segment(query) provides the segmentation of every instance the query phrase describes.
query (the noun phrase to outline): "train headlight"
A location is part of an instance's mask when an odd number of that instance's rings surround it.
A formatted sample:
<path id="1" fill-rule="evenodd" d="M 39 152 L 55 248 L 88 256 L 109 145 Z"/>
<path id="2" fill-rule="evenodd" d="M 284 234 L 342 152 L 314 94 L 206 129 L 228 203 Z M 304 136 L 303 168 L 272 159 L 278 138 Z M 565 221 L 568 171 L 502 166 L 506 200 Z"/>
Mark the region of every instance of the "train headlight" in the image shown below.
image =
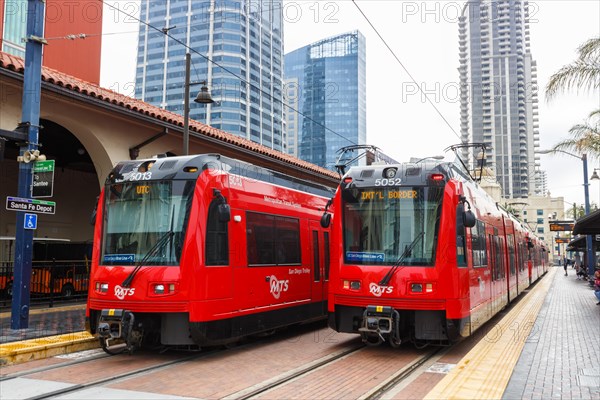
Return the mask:
<path id="1" fill-rule="evenodd" d="M 434 289 L 434 284 L 432 283 L 411 283 L 410 286 L 410 293 L 433 293 Z"/>
<path id="2" fill-rule="evenodd" d="M 100 282 L 96 282 L 95 285 L 95 291 L 101 293 L 107 293 L 108 291 L 108 287 L 109 287 L 108 283 Z"/>
<path id="3" fill-rule="evenodd" d="M 397 168 L 393 167 L 392 167 L 384 170 L 384 176 L 389 179 L 395 178 L 397 172 Z"/>
<path id="4" fill-rule="evenodd" d="M 152 283 L 150 286 L 150 295 L 167 295 L 174 294 L 176 290 L 176 284 L 174 283 Z"/>
<path id="5" fill-rule="evenodd" d="M 420 283 L 412 283 L 411 286 L 411 292 L 416 293 L 422 293 L 423 291 L 423 285 Z"/>
<path id="6" fill-rule="evenodd" d="M 347 290 L 353 290 L 358 291 L 359 289 L 360 291 L 361 285 L 360 281 L 356 280 L 353 281 L 349 280 L 344 280 L 343 283 L 343 288 Z"/>

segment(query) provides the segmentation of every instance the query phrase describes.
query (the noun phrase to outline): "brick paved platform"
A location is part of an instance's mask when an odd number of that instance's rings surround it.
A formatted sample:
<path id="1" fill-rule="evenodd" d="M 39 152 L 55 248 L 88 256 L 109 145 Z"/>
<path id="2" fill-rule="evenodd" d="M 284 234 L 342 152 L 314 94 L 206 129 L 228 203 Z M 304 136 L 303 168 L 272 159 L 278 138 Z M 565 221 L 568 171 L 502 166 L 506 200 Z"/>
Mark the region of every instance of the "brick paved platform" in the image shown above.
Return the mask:
<path id="1" fill-rule="evenodd" d="M 485 395 L 475 394 L 480 392 L 456 392 L 454 398 L 549 399 L 600 399 L 600 307 L 588 282 L 576 280 L 572 269 L 569 276 L 564 276 L 562 268 L 551 268 L 548 274 L 511 308 L 501 323 L 497 323 L 484 338 L 482 346 L 501 345 L 494 353 L 485 353 L 479 344 L 459 352 L 460 344 L 453 351 L 463 354 L 454 358 L 446 356 L 439 361 L 454 366 L 448 375 L 463 371 L 450 380 L 465 381 L 464 386 L 479 389 L 486 381 L 503 379 L 503 383 L 490 385 L 495 391 L 487 391 Z M 78 307 L 54 309 L 32 312 L 31 325 L 37 327 L 21 334 L 26 336 L 46 336 L 50 332 L 78 331 L 83 329 L 84 305 Z M 400 399 L 411 398 L 448 398 L 436 396 L 434 386 L 442 382 L 447 372 L 434 374 L 428 372 L 415 379 L 415 384 L 423 377 L 423 384 L 415 391 L 414 385 L 398 389 L 392 397 Z M 0 315 L 3 327 L 0 331 L 0 342 L 10 345 L 14 335 L 5 328 L 11 315 Z M 475 364 L 480 375 L 470 380 L 466 364 Z M 506 319 L 513 313 L 522 315 L 521 308 L 529 315 L 528 320 Z M 492 334 L 499 330 L 505 334 L 496 337 Z M 487 368 L 486 359 L 497 367 Z"/>
<path id="2" fill-rule="evenodd" d="M 10 310 L 0 313 L 0 344 L 65 334 L 82 331 L 85 329 L 85 303 L 73 305 L 66 305 L 49 308 L 31 309 L 29 317 L 29 325 L 27 329 L 15 330 L 11 329 L 11 314 Z"/>
<path id="3" fill-rule="evenodd" d="M 551 286 L 518 361 L 502 399 L 600 399 L 600 305 L 596 305 L 597 300 L 588 282 L 576 279 L 574 271 L 569 269 L 569 276 L 564 276 L 562 268 L 552 268 L 550 274 L 554 274 Z"/>

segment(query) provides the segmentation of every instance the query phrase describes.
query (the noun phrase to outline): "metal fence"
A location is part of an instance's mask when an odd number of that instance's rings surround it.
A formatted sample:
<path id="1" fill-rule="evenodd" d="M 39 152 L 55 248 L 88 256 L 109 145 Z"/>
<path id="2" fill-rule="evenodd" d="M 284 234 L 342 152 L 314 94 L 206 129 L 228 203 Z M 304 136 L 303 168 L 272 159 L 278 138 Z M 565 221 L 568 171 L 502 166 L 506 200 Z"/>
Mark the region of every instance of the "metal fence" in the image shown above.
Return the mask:
<path id="1" fill-rule="evenodd" d="M 30 296 L 32 304 L 47 303 L 52 306 L 55 301 L 80 301 L 86 298 L 89 282 L 89 260 L 52 260 L 34 261 L 32 265 L 32 272 L 30 284 Z M 0 262 L 0 307 L 10 307 L 13 291 L 14 270 L 13 261 L 8 262 Z"/>

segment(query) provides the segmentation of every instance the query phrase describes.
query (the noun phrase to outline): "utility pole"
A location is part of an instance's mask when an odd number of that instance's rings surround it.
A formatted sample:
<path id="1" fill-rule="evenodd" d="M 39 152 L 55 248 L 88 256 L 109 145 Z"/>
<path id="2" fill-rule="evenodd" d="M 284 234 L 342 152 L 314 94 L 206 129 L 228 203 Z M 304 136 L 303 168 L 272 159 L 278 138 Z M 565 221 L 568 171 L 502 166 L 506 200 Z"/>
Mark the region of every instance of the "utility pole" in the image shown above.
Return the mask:
<path id="1" fill-rule="evenodd" d="M 42 48 L 46 41 L 43 37 L 44 31 L 45 0 L 28 0 L 25 61 L 22 104 L 22 121 L 19 127 L 27 131 L 27 143 L 21 147 L 20 154 L 22 161 L 25 153 L 34 155 L 39 154 L 38 149 L 39 124 L 41 93 Z M 33 230 L 25 229 L 25 211 L 18 211 L 16 221 L 14 272 L 12 305 L 11 310 L 11 329 L 28 329 L 29 316 L 30 288 L 32 266 Z M 18 186 L 18 197 L 28 199 L 32 197 L 32 169 L 33 163 L 20 161 L 19 165 Z"/>

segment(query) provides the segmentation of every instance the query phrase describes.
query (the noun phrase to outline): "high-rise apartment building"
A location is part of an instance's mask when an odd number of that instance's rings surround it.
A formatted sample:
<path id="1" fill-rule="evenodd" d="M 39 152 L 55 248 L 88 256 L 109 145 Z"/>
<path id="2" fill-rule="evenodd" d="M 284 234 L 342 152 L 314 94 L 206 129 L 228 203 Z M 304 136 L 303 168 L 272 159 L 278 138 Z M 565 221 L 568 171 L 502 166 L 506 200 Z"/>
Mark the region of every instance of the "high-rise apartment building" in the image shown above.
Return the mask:
<path id="1" fill-rule="evenodd" d="M 256 2 L 244 0 L 142 0 L 136 76 L 136 97 L 164 109 L 183 114 L 185 73 L 185 54 L 190 51 L 192 59 L 191 78 L 192 83 L 206 80 L 215 104 L 197 104 L 190 100 L 190 117 L 194 119 L 277 150 L 284 150 L 283 129 L 283 76 L 282 63 L 283 51 L 282 34 L 283 24 L 281 0 L 272 0 Z"/>
<path id="2" fill-rule="evenodd" d="M 80 0 L 76 1 L 54 0 L 45 0 L 45 11 L 44 37 L 48 42 L 43 51 L 43 65 L 60 71 L 92 83 L 98 84 L 100 80 L 101 42 L 103 7 L 102 3 L 95 0 Z M 25 59 L 25 44 L 28 0 L 0 0 L 0 50 Z"/>
<path id="3" fill-rule="evenodd" d="M 286 135 L 288 152 L 304 160 L 334 170 L 337 150 L 346 146 L 366 143 L 366 43 L 364 37 L 358 30 L 325 39 L 298 49 L 285 55 L 286 106 Z"/>
<path id="4" fill-rule="evenodd" d="M 539 170 L 535 158 L 535 151 L 539 146 L 537 81 L 536 63 L 532 59 L 530 51 L 528 2 L 517 0 L 471 0 L 465 4 L 459 23 L 459 43 L 461 94 L 461 138 L 463 142 L 481 142 L 491 147 L 486 156 L 486 165 L 492 168 L 502 188 L 502 196 L 506 198 L 522 198 L 535 194 L 542 194 L 543 188 L 539 186 L 543 180 L 538 178 Z M 476 155 L 471 155 L 473 163 Z"/>

